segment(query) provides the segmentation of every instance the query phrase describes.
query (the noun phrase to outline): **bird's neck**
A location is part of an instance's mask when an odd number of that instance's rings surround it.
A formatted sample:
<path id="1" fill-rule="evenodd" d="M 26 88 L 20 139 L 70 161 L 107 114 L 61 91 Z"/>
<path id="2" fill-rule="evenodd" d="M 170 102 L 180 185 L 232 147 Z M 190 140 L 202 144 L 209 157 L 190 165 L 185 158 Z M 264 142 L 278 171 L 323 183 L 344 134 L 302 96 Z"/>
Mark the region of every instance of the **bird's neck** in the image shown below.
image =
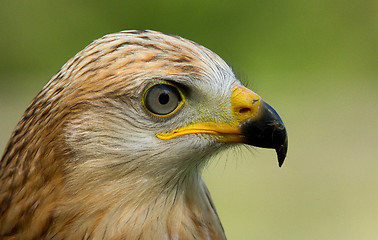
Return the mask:
<path id="1" fill-rule="evenodd" d="M 135 182 L 132 188 L 121 181 L 101 185 L 94 188 L 83 189 L 79 192 L 67 196 L 57 213 L 61 225 L 56 227 L 57 233 L 64 234 L 62 229 L 66 229 L 68 234 L 73 234 L 79 238 L 85 235 L 95 238 L 118 239 L 124 238 L 131 239 L 225 239 L 223 230 L 208 191 L 198 172 L 195 172 L 174 184 L 169 187 L 152 183 L 153 179 L 146 179 Z"/>

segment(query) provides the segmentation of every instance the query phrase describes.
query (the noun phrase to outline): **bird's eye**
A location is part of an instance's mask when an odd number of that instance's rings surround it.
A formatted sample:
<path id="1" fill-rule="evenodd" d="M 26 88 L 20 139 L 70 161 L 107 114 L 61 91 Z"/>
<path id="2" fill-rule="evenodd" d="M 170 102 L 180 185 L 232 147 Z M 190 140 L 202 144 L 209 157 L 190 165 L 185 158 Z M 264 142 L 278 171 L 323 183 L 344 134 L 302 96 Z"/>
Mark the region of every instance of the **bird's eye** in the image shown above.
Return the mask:
<path id="1" fill-rule="evenodd" d="M 176 112 L 180 108 L 183 103 L 183 98 L 182 94 L 179 89 L 174 86 L 170 84 L 161 83 L 150 86 L 145 92 L 144 95 L 144 105 L 147 110 L 152 114 L 160 117 L 164 117 L 169 116 Z"/>

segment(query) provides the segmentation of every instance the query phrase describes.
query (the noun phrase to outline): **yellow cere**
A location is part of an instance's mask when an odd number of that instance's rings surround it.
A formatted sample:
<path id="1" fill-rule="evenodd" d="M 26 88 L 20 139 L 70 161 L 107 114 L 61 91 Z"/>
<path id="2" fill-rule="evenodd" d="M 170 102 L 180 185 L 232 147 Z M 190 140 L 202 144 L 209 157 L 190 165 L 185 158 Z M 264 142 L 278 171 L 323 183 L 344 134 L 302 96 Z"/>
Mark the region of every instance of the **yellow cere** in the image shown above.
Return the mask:
<path id="1" fill-rule="evenodd" d="M 231 99 L 232 113 L 233 111 L 235 121 L 239 123 L 251 118 L 255 117 L 261 102 L 261 97 L 249 89 L 243 86 L 235 84 L 233 89 L 232 92 Z"/>

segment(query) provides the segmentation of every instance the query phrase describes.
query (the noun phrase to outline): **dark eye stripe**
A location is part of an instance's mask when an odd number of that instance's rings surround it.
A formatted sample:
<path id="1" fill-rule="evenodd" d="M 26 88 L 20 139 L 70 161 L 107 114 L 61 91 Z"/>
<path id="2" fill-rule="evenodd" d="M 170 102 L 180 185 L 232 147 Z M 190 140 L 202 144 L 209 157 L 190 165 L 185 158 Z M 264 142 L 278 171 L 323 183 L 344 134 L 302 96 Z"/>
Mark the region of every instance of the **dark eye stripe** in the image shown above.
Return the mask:
<path id="1" fill-rule="evenodd" d="M 164 117 L 169 115 L 175 111 L 179 107 L 182 102 L 182 97 L 178 89 L 174 86 L 167 84 L 156 84 L 147 89 L 144 95 L 144 103 L 147 110 L 151 113 L 155 115 Z"/>

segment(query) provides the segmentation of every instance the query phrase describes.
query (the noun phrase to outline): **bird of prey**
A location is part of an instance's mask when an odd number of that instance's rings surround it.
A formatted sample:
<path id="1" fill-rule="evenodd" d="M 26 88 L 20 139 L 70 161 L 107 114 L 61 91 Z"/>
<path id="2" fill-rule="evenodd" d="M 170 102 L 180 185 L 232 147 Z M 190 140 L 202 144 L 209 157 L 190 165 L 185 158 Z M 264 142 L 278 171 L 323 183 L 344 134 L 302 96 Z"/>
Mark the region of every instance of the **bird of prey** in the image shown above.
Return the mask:
<path id="1" fill-rule="evenodd" d="M 201 177 L 201 171 L 211 156 L 236 144 L 243 144 L 276 149 L 280 167 L 285 159 L 287 148 L 287 136 L 285 127 L 276 111 L 255 93 L 242 85 L 225 61 L 205 47 L 180 37 L 147 30 L 143 31 L 125 31 L 107 35 L 93 42 L 68 61 L 37 95 L 26 110 L 11 137 L 0 162 L 0 239 L 199 239 L 226 239 L 224 232 L 208 190 Z"/>

